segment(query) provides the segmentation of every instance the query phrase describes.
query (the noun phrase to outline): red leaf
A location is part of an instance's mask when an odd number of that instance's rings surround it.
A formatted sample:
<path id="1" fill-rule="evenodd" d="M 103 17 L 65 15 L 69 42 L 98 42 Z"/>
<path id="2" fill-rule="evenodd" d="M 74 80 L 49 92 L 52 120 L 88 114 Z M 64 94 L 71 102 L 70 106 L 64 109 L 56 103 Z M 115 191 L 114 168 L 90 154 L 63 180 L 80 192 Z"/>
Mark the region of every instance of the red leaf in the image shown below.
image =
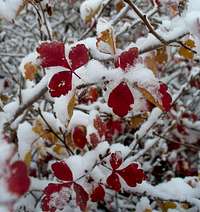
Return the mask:
<path id="1" fill-rule="evenodd" d="M 48 85 L 49 91 L 52 97 L 58 97 L 62 95 L 66 95 L 72 88 L 72 72 L 68 71 L 61 71 L 63 72 L 59 72 L 55 74 L 54 74 L 50 81 Z"/>
<path id="2" fill-rule="evenodd" d="M 127 70 L 129 67 L 134 65 L 139 54 L 138 48 L 134 47 L 135 48 L 131 48 L 127 51 L 122 52 L 120 56 L 118 57 L 115 65 L 117 66 L 115 67 L 119 67 L 123 69 L 123 70 Z"/>
<path id="3" fill-rule="evenodd" d="M 167 92 L 168 88 L 166 84 L 162 83 L 163 84 L 160 84 L 159 92 L 161 93 L 162 97 L 161 96 L 162 104 L 162 105 L 165 111 L 167 112 L 169 111 L 171 107 L 172 99 L 171 95 Z"/>
<path id="4" fill-rule="evenodd" d="M 105 192 L 104 188 L 100 185 L 98 185 L 93 191 L 93 192 L 90 197 L 91 197 L 91 201 L 94 202 L 103 201 L 105 196 Z"/>
<path id="5" fill-rule="evenodd" d="M 87 192 L 86 192 L 82 186 L 76 183 L 74 183 L 74 190 L 76 194 L 76 203 L 80 208 L 83 212 L 85 210 L 87 206 L 87 202 L 89 198 L 89 196 Z"/>
<path id="6" fill-rule="evenodd" d="M 65 50 L 64 43 L 56 41 L 51 41 L 53 42 L 44 42 L 36 49 L 37 51 L 40 55 L 41 61 L 42 59 L 42 64 L 41 64 L 43 68 L 57 66 L 61 66 L 69 69 L 69 66 L 65 56 Z"/>
<path id="7" fill-rule="evenodd" d="M 99 116 L 97 115 L 95 119 L 94 120 L 94 126 L 97 130 L 99 134 L 100 138 L 101 137 L 105 134 L 106 127 L 105 124 Z"/>
<path id="8" fill-rule="evenodd" d="M 134 104 L 134 99 L 132 94 L 129 88 L 125 82 L 121 82 L 118 86 L 113 89 L 109 96 L 108 102 L 108 106 L 112 108 L 114 113 L 119 116 L 122 117 L 126 115 L 127 115 L 128 111 L 131 110 L 130 104 Z"/>
<path id="9" fill-rule="evenodd" d="M 88 50 L 84 44 L 79 44 L 72 48 L 72 49 L 69 54 L 70 64 L 71 62 L 71 67 L 72 71 L 73 71 L 78 68 L 86 64 L 89 60 L 89 54 Z"/>
<path id="10" fill-rule="evenodd" d="M 76 126 L 73 131 L 72 136 L 73 141 L 76 146 L 82 149 L 84 148 L 87 142 L 86 133 L 86 128 L 83 126 Z"/>
<path id="11" fill-rule="evenodd" d="M 57 162 L 53 164 L 51 165 L 53 166 L 51 166 L 55 176 L 60 180 L 65 181 L 73 181 L 73 175 L 70 169 L 67 164 L 63 161 L 58 161 L 60 162 Z"/>
<path id="12" fill-rule="evenodd" d="M 120 182 L 119 177 L 116 173 L 112 173 L 107 179 L 106 181 L 108 185 L 109 186 L 114 190 L 117 192 L 119 192 L 121 188 L 121 186 Z"/>
<path id="13" fill-rule="evenodd" d="M 16 194 L 16 195 L 20 196 L 26 193 L 29 189 L 30 184 L 30 180 L 28 176 L 28 172 L 26 164 L 22 161 L 16 161 L 11 165 L 10 170 L 11 172 L 9 178 L 7 179 L 8 187 L 9 191 Z"/>
<path id="14" fill-rule="evenodd" d="M 119 167 L 122 163 L 122 157 L 121 152 L 117 151 L 119 152 L 112 153 L 110 158 L 110 162 L 112 169 L 116 170 L 118 167 L 119 169 Z"/>
<path id="15" fill-rule="evenodd" d="M 89 136 L 90 142 L 93 148 L 94 148 L 100 143 L 100 139 L 98 137 L 96 133 L 91 133 Z"/>
<path id="16" fill-rule="evenodd" d="M 44 194 L 46 195 L 42 198 L 41 205 L 43 211 L 54 212 L 55 212 L 57 208 L 52 204 L 51 200 L 54 199 L 55 201 L 56 197 L 57 196 L 51 196 L 52 194 L 60 192 L 64 187 L 68 187 L 69 188 L 72 184 L 73 183 L 69 183 L 57 184 L 51 183 L 44 189 Z M 57 200 L 59 197 L 58 195 Z M 59 202 L 62 203 L 62 201 Z M 62 207 L 62 204 L 61 205 Z"/>
<path id="17" fill-rule="evenodd" d="M 120 120 L 115 120 L 109 119 L 106 124 L 106 129 L 105 136 L 106 140 L 111 141 L 112 141 L 112 139 L 116 136 L 120 134 L 118 133 L 122 133 L 124 129 L 123 124 L 124 123 Z"/>
<path id="18" fill-rule="evenodd" d="M 128 186 L 133 187 L 135 187 L 137 183 L 143 183 L 141 182 L 145 179 L 145 175 L 143 171 L 144 170 L 138 169 L 138 165 L 134 163 L 133 163 L 129 165 L 125 168 L 120 170 L 116 170 L 117 173 L 124 179 Z"/>

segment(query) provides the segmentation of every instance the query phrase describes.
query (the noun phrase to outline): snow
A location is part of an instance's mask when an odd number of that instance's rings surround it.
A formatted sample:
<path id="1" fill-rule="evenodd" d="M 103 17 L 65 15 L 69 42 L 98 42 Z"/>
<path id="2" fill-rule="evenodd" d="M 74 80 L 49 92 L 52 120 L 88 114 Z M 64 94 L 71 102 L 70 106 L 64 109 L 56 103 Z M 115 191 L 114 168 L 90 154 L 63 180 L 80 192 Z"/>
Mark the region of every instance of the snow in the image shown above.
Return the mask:
<path id="1" fill-rule="evenodd" d="M 21 159 L 24 160 L 27 153 L 32 150 L 32 145 L 35 140 L 37 140 L 38 136 L 32 130 L 32 125 L 27 122 L 23 122 L 23 123 L 19 125 L 17 132 L 18 142 L 18 151 Z"/>
<path id="2" fill-rule="evenodd" d="M 2 17 L 10 21 L 15 18 L 16 15 L 21 5 L 22 7 L 23 3 L 23 0 L 0 0 L 0 17 Z"/>
<path id="3" fill-rule="evenodd" d="M 86 21 L 88 17 L 92 17 L 100 7 L 104 0 L 87 0 L 83 1 L 83 2 L 80 7 L 80 12 L 82 20 Z"/>

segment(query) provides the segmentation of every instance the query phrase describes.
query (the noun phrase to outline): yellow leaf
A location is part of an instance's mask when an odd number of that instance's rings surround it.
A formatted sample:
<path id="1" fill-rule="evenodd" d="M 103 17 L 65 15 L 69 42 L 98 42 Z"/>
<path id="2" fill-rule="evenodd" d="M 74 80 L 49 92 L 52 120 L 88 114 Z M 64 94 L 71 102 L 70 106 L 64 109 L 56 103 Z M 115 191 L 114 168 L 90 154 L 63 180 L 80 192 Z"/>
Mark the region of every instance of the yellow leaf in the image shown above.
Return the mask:
<path id="1" fill-rule="evenodd" d="M 158 107 L 162 110 L 163 110 L 163 108 L 161 104 L 153 97 L 151 93 L 144 88 L 142 87 L 138 87 L 139 90 L 143 95 L 146 99 L 148 101 L 154 105 Z"/>
<path id="2" fill-rule="evenodd" d="M 62 145 L 58 144 L 55 144 L 54 148 L 53 146 L 53 151 L 57 153 L 59 155 L 64 153 L 65 151 Z"/>
<path id="3" fill-rule="evenodd" d="M 97 44 L 96 42 L 97 47 L 99 50 L 100 51 L 104 53 L 108 53 L 114 55 L 116 52 L 116 40 L 114 36 L 113 29 L 111 28 L 107 29 L 106 30 L 101 32 L 97 38 Z"/>
<path id="4" fill-rule="evenodd" d="M 67 109 L 70 120 L 72 116 L 73 115 L 73 111 L 76 104 L 76 99 L 75 95 L 73 95 L 68 104 Z"/>
<path id="5" fill-rule="evenodd" d="M 31 151 L 29 151 L 25 154 L 24 161 L 29 168 L 32 158 L 32 156 Z"/>
<path id="6" fill-rule="evenodd" d="M 166 49 L 166 47 L 163 47 L 158 49 L 157 48 L 155 56 L 155 60 L 158 64 L 162 64 L 166 63 L 168 59 L 168 55 Z"/>
<path id="7" fill-rule="evenodd" d="M 39 135 L 39 136 L 45 140 L 52 142 L 50 143 L 55 143 L 57 142 L 57 138 L 53 132 L 52 132 L 48 129 L 46 129 L 42 122 L 43 121 L 40 121 L 39 119 L 37 120 L 36 121 L 33 128 L 32 127 L 33 132 L 34 132 Z"/>
<path id="8" fill-rule="evenodd" d="M 179 55 L 184 57 L 186 59 L 193 59 L 194 55 L 194 53 L 190 50 L 182 46 L 183 47 L 180 47 L 179 51 Z M 193 40 L 189 39 L 188 40 L 184 42 L 184 45 L 191 49 L 193 49 L 195 46 L 195 44 Z"/>
<path id="9" fill-rule="evenodd" d="M 147 114 L 140 114 L 142 115 L 138 115 L 131 118 L 131 123 L 130 121 L 131 126 L 133 129 L 137 128 L 146 120 L 147 116 Z"/>
<path id="10" fill-rule="evenodd" d="M 175 203 L 171 201 L 167 201 L 163 203 L 161 203 L 161 208 L 163 212 L 168 212 L 168 209 L 175 209 L 177 207 L 176 203 Z"/>
<path id="11" fill-rule="evenodd" d="M 37 73 L 37 69 L 36 65 L 35 65 L 30 62 L 28 64 L 27 62 L 24 66 L 24 69 L 25 79 L 34 80 L 35 78 L 35 74 Z"/>
<path id="12" fill-rule="evenodd" d="M 145 212 L 152 212 L 152 209 L 148 208 L 143 211 Z"/>

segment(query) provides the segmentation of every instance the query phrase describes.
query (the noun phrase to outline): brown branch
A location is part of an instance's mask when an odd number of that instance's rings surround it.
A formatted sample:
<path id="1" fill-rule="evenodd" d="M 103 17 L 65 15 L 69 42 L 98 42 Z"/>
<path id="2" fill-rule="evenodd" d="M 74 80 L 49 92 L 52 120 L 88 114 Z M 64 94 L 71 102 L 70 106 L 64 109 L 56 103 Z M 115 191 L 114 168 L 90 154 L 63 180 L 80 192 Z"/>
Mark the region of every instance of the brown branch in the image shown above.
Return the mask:
<path id="1" fill-rule="evenodd" d="M 42 88 L 35 96 L 34 96 L 27 101 L 27 102 L 20 106 L 19 107 L 16 111 L 12 119 L 11 119 L 10 123 L 14 122 L 19 116 L 23 114 L 25 110 L 32 106 L 32 104 L 42 97 L 47 91 L 48 90 L 47 87 Z"/>
<path id="2" fill-rule="evenodd" d="M 161 37 L 163 36 L 161 36 L 156 32 L 151 24 L 148 19 L 145 13 L 144 15 L 135 5 L 131 0 L 124 0 L 124 2 L 126 2 L 134 11 L 136 13 L 146 26 L 151 34 L 153 34 L 159 41 L 165 45 L 169 44 L 165 41 L 166 40 Z"/>

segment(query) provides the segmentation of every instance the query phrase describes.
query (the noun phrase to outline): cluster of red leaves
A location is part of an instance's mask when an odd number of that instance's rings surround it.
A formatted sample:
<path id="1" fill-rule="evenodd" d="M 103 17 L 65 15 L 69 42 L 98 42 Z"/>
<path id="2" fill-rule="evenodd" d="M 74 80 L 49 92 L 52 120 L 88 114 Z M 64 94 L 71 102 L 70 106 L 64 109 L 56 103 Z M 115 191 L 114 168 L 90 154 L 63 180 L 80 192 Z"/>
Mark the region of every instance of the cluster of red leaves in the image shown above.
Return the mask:
<path id="1" fill-rule="evenodd" d="M 59 197 L 55 198 L 55 194 L 58 193 L 64 189 L 68 189 L 75 192 L 76 196 L 76 203 L 79 208 L 83 211 L 86 209 L 88 201 L 96 202 L 103 201 L 105 196 L 105 190 L 104 186 L 108 186 L 109 187 L 118 192 L 121 190 L 120 178 L 118 177 L 122 177 L 128 186 L 135 187 L 137 183 L 141 183 L 145 178 L 144 172 L 140 169 L 139 169 L 137 164 L 133 163 L 122 169 L 118 169 L 122 164 L 123 160 L 120 152 L 110 154 L 110 163 L 113 170 L 111 174 L 107 179 L 107 185 L 102 185 L 104 184 L 98 183 L 94 184 L 92 190 L 88 193 L 83 187 L 83 186 L 74 181 L 73 175 L 68 165 L 63 161 L 57 162 L 52 165 L 52 169 L 54 174 L 58 180 L 62 181 L 62 183 L 53 184 L 53 183 L 49 184 L 44 190 L 44 195 L 42 199 L 42 210 L 45 211 L 55 212 L 57 208 L 62 209 L 66 206 L 68 199 L 70 202 L 70 198 L 65 198 L 66 201 L 64 205 L 63 200 L 58 200 Z M 60 203 L 58 207 L 56 207 L 56 201 Z M 53 200 L 55 202 L 52 204 Z"/>
<path id="2" fill-rule="evenodd" d="M 128 113 L 131 109 L 130 105 L 133 105 L 134 103 L 134 98 L 128 86 L 125 82 L 122 82 L 114 88 L 111 92 L 108 99 L 108 106 L 112 108 L 114 113 L 119 116 L 122 117 L 128 114 Z M 120 67 L 123 71 L 127 71 L 131 66 L 134 66 L 137 61 L 139 54 L 138 48 L 134 47 L 135 48 L 131 48 L 127 51 L 122 52 L 117 58 L 115 62 L 115 66 L 118 67 Z"/>
<path id="3" fill-rule="evenodd" d="M 9 170 L 10 168 L 10 173 L 7 179 L 6 178 L 8 190 L 12 193 L 20 197 L 21 196 L 26 193 L 29 189 L 30 184 L 30 180 L 28 174 L 28 172 L 26 164 L 22 161 L 17 161 L 10 165 Z"/>
<path id="4" fill-rule="evenodd" d="M 45 211 L 55 212 L 57 208 L 53 205 L 51 203 L 54 198 L 55 195 L 54 194 L 59 192 L 60 191 L 64 188 L 69 188 L 73 189 L 76 194 L 76 202 L 77 206 L 79 206 L 81 210 L 85 210 L 89 196 L 88 194 L 81 185 L 78 184 L 73 181 L 73 175 L 70 169 L 67 164 L 63 161 L 59 161 L 61 162 L 57 162 L 52 165 L 52 169 L 54 174 L 59 180 L 64 182 L 65 183 L 56 184 L 52 184 L 52 183 L 47 186 L 44 191 L 44 196 L 42 200 L 42 210 Z M 63 207 L 66 205 L 62 205 Z"/>
<path id="5" fill-rule="evenodd" d="M 166 84 L 163 83 L 161 84 L 160 85 L 159 91 L 161 95 L 162 105 L 165 111 L 167 112 L 169 111 L 171 107 L 172 99 L 171 95 L 167 92 L 168 88 Z"/>
<path id="6" fill-rule="evenodd" d="M 96 116 L 96 117 L 93 121 L 94 128 L 97 130 L 97 134 L 95 133 L 93 133 L 89 135 L 90 141 L 90 143 L 94 149 L 100 142 L 100 140 L 103 136 L 105 139 L 105 140 L 112 141 L 113 137 L 114 139 L 116 135 L 118 135 L 124 131 L 124 125 L 122 121 L 118 119 L 119 120 L 115 120 L 109 119 L 105 121 L 104 121 L 98 116 Z M 87 139 L 87 131 L 86 127 L 82 125 L 77 125 L 72 131 L 72 140 L 75 146 L 81 149 L 83 149 L 88 142 L 89 142 Z"/>
<path id="7" fill-rule="evenodd" d="M 75 70 L 86 64 L 89 60 L 89 54 L 88 50 L 85 46 L 84 44 L 79 44 L 72 48 L 69 53 L 67 57 L 65 55 L 65 48 L 64 43 L 55 41 L 51 42 L 44 42 L 36 49 L 40 56 L 41 61 L 41 65 L 43 68 L 59 66 L 66 68 L 66 71 L 62 71 L 57 73 L 52 77 L 48 86 L 49 87 L 49 91 L 52 97 L 58 97 L 62 95 L 66 95 L 72 88 L 72 76 L 73 72 L 75 75 Z"/>
<path id="8" fill-rule="evenodd" d="M 128 166 L 122 169 L 119 169 L 119 168 L 122 164 L 123 160 L 122 157 L 121 152 L 115 152 L 117 153 L 112 153 L 110 159 L 110 164 L 112 168 L 112 172 L 107 179 L 107 182 L 108 186 L 117 192 L 119 192 L 121 189 L 120 177 L 125 181 L 127 185 L 131 187 L 135 187 L 137 184 L 142 183 L 142 182 L 145 178 L 145 174 L 144 174 L 143 170 L 138 168 L 138 164 L 134 163 L 129 164 Z"/>

